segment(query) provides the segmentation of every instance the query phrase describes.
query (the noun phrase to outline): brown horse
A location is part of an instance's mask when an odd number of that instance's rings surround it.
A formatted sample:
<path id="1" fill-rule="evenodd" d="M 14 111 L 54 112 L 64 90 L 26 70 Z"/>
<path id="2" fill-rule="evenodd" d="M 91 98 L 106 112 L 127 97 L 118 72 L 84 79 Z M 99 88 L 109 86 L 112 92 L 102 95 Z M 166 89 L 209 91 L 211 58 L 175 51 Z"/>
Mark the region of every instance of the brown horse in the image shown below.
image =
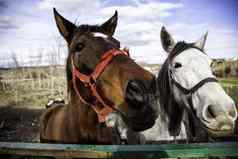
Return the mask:
<path id="1" fill-rule="evenodd" d="M 120 50 L 120 42 L 113 37 L 117 24 L 117 12 L 107 21 L 101 25 L 84 25 L 76 26 L 72 23 L 64 18 L 54 9 L 55 20 L 59 31 L 66 41 L 69 53 L 68 54 L 66 69 L 67 75 L 67 83 L 69 95 L 69 101 L 68 105 L 61 104 L 48 108 L 41 118 L 40 129 L 41 142 L 77 143 L 84 144 L 113 144 L 118 143 L 114 133 L 114 128 L 107 127 L 104 122 L 109 113 L 115 112 L 121 115 L 123 120 L 130 129 L 137 132 L 147 129 L 153 126 L 158 115 L 156 100 L 154 95 L 156 90 L 155 87 L 155 76 L 145 70 L 132 60 L 125 51 Z"/>

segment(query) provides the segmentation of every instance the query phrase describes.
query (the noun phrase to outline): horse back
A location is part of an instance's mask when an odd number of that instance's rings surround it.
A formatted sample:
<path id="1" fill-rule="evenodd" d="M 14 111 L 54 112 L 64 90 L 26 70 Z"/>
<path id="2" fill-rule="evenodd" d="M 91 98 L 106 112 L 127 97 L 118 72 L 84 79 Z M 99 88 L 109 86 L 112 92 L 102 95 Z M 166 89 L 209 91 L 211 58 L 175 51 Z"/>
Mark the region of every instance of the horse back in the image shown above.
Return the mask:
<path id="1" fill-rule="evenodd" d="M 65 104 L 55 104 L 48 108 L 47 108 L 45 112 L 41 115 L 40 122 L 40 138 L 41 142 L 50 141 L 58 141 L 62 140 L 62 133 L 63 133 L 65 129 L 63 126 L 65 125 L 66 113 L 66 108 Z"/>

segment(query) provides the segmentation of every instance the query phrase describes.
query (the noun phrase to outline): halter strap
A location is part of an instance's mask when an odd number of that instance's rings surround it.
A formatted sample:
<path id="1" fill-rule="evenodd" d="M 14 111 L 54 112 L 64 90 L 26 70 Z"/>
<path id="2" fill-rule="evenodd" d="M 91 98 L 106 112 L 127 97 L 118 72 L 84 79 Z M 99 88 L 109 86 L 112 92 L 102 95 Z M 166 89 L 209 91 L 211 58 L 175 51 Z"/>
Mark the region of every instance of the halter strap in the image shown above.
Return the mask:
<path id="1" fill-rule="evenodd" d="M 211 82 L 218 82 L 218 80 L 216 78 L 212 77 L 208 77 L 204 79 L 199 82 L 194 86 L 192 88 L 188 89 L 184 87 L 173 78 L 171 70 L 169 70 L 168 73 L 171 80 L 170 80 L 172 85 L 173 84 L 181 91 L 186 95 L 187 95 L 188 102 L 187 104 L 190 109 L 187 109 L 191 114 L 194 119 L 195 119 L 201 124 L 202 128 L 204 128 L 205 130 L 206 127 L 199 119 L 196 115 L 196 110 L 194 109 L 194 105 L 192 99 L 192 95 L 200 88 L 205 84 Z M 196 47 L 191 43 L 189 44 L 184 43 L 186 42 L 180 42 L 180 43 L 176 45 L 174 49 L 173 49 L 171 53 L 171 57 L 170 58 L 172 59 L 179 55 L 180 54 L 184 51 L 190 48 L 194 48 L 200 51 L 202 52 L 200 53 L 206 54 L 204 51 Z"/>
<path id="2" fill-rule="evenodd" d="M 204 79 L 199 82 L 194 86 L 190 89 L 188 89 L 184 87 L 173 78 L 171 70 L 169 70 L 168 72 L 172 83 L 180 90 L 185 94 L 187 95 L 188 94 L 193 94 L 195 92 L 206 83 L 211 82 L 218 82 L 218 80 L 216 78 L 212 77 L 208 77 Z M 174 58 L 180 54 L 184 51 L 190 48 L 192 48 L 196 49 L 200 51 L 204 54 L 205 54 L 205 52 L 199 48 L 194 46 L 193 42 L 188 44 L 184 42 L 179 42 L 173 49 L 170 54 L 171 54 L 171 57 L 169 58 L 173 59 Z"/>
<path id="3" fill-rule="evenodd" d="M 105 119 L 108 114 L 112 112 L 117 111 L 116 110 L 115 106 L 110 105 L 106 104 L 102 98 L 99 94 L 96 87 L 96 82 L 107 66 L 108 66 L 115 56 L 121 55 L 125 56 L 129 56 L 129 51 L 128 49 L 120 50 L 116 49 L 112 49 L 104 53 L 104 54 L 101 58 L 99 63 L 95 68 L 95 69 L 90 75 L 86 75 L 82 73 L 75 67 L 73 59 L 71 57 L 72 71 L 73 80 L 72 78 L 73 86 L 73 87 L 77 95 L 80 99 L 83 102 L 92 106 L 93 110 L 97 113 L 99 123 L 100 122 L 105 122 Z M 95 101 L 92 103 L 87 102 L 82 96 L 77 87 L 76 79 L 77 80 L 78 79 L 83 83 L 85 87 L 89 87 L 91 92 L 91 96 L 95 97 Z"/>
<path id="4" fill-rule="evenodd" d="M 187 111 L 191 113 L 191 114 L 195 121 L 196 119 L 200 124 L 203 129 L 206 129 L 206 127 L 200 120 L 196 115 L 196 111 L 194 107 L 194 105 L 192 100 L 193 96 L 192 98 L 193 93 L 194 93 L 205 84 L 211 82 L 218 82 L 218 80 L 217 79 L 213 77 L 209 77 L 204 79 L 199 82 L 194 86 L 190 89 L 188 89 L 184 87 L 173 78 L 171 74 L 170 75 L 171 79 L 171 83 L 173 84 L 186 95 L 187 95 L 188 104 L 187 102 L 187 104 L 190 109 L 187 109 Z"/>
<path id="5" fill-rule="evenodd" d="M 180 90 L 185 94 L 187 95 L 188 94 L 192 94 L 194 93 L 201 87 L 205 84 L 211 82 L 218 82 L 218 80 L 216 78 L 210 77 L 204 79 L 199 82 L 194 86 L 190 89 L 188 89 L 184 87 L 179 83 L 175 80 L 174 79 L 171 74 L 171 82 Z"/>

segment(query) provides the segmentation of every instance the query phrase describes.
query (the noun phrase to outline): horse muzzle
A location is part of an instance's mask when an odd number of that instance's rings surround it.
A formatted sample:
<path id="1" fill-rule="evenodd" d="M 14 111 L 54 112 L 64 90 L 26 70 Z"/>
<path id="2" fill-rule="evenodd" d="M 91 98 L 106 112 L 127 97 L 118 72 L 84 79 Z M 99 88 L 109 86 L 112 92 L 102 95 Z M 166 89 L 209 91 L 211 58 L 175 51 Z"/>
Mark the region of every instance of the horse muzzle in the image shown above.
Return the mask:
<path id="1" fill-rule="evenodd" d="M 128 83 L 125 96 L 126 97 L 126 101 L 128 105 L 128 112 L 126 124 L 130 127 L 135 131 L 142 131 L 151 128 L 154 124 L 158 116 L 158 107 L 156 98 L 150 83 L 149 84 L 143 81 L 136 80 L 132 80 L 128 82 Z"/>
<path id="2" fill-rule="evenodd" d="M 148 111 L 140 112 L 139 112 L 133 116 L 130 116 L 125 119 L 125 122 L 129 128 L 130 127 L 133 131 L 137 132 L 146 130 L 150 128 L 154 125 L 157 118 L 157 116 L 152 110 L 148 109 L 146 110 Z"/>
<path id="3" fill-rule="evenodd" d="M 221 137 L 230 136 L 234 134 L 235 126 L 235 120 L 229 116 L 225 114 L 221 114 L 214 118 L 213 121 L 208 123 L 207 121 L 205 122 L 203 121 L 204 124 L 209 134 L 214 137 Z"/>

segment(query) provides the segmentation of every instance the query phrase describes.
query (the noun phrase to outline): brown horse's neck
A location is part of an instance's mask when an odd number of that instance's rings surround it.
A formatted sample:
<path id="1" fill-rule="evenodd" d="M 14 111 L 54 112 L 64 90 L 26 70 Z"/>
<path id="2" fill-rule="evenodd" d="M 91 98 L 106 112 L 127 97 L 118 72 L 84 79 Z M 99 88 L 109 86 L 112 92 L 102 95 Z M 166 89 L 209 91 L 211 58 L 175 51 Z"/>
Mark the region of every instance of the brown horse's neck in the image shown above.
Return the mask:
<path id="1" fill-rule="evenodd" d="M 69 103 L 70 101 L 69 108 L 67 109 L 74 110 L 72 113 L 77 112 L 79 115 L 80 113 L 79 119 L 81 119 L 80 122 L 85 119 L 89 118 L 90 121 L 88 121 L 94 125 L 98 124 L 99 123 L 95 123 L 97 116 L 95 112 L 93 110 L 91 106 L 91 105 L 88 104 L 83 102 L 77 94 L 73 84 L 72 70 L 71 61 L 71 57 L 68 57 L 67 62 L 66 68 L 67 76 L 67 82 L 69 98 Z M 80 81 L 77 78 L 76 80 L 76 88 L 81 97 L 88 100 L 91 98 L 89 88 L 86 88 L 84 84 Z"/>
<path id="2" fill-rule="evenodd" d="M 92 106 L 91 105 L 86 103 L 82 101 L 81 100 L 79 96 L 77 94 L 74 89 L 71 89 L 70 96 L 69 105 L 68 109 L 71 110 L 72 110 L 72 115 L 75 114 L 77 114 L 77 119 L 80 125 L 81 124 L 86 124 L 91 126 L 95 126 L 95 125 L 99 124 L 98 121 L 97 115 L 92 108 Z M 82 92 L 79 89 L 80 93 Z"/>
<path id="3" fill-rule="evenodd" d="M 76 94 L 72 95 L 71 94 L 71 99 L 68 108 L 68 113 L 70 120 L 68 129 L 72 131 L 73 129 L 76 133 L 74 138 L 78 138 L 79 142 L 79 143 L 98 144 L 111 144 L 113 143 L 112 134 L 113 134 L 112 129 L 101 125 L 102 124 L 98 122 L 98 118 L 97 115 L 92 108 L 91 105 L 83 103 L 77 96 Z"/>
<path id="4" fill-rule="evenodd" d="M 67 80 L 69 104 L 68 103 L 67 112 L 68 120 L 69 120 L 67 128 L 69 131 L 76 130 L 73 132 L 76 132 L 73 138 L 78 138 L 78 143 L 104 144 L 112 144 L 112 129 L 104 126 L 102 126 L 102 124 L 98 122 L 98 117 L 97 115 L 90 104 L 87 104 L 80 100 L 80 98 L 77 94 L 74 88 L 72 78 L 71 68 L 71 64 L 69 59 L 68 57 L 66 69 L 67 73 Z M 77 88 L 80 93 L 84 99 L 91 100 L 90 97 L 91 98 L 90 92 L 88 88 L 85 88 L 84 84 L 82 83 L 78 80 L 76 80 L 76 82 Z"/>

